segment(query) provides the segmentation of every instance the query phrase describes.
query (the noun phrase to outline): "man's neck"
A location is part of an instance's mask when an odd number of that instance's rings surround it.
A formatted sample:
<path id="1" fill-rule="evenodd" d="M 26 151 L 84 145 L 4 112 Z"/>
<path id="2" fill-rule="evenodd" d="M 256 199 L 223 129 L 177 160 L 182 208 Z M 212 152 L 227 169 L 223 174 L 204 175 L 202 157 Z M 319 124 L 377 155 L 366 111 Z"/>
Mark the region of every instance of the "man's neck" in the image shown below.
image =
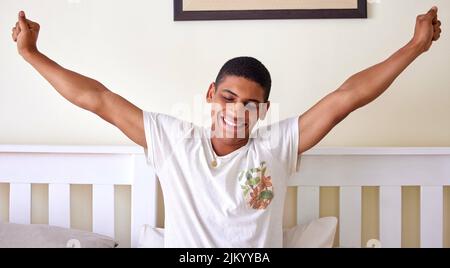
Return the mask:
<path id="1" fill-rule="evenodd" d="M 224 156 L 233 152 L 244 146 L 248 143 L 248 138 L 244 139 L 231 139 L 221 138 L 211 137 L 211 142 L 214 152 L 219 156 Z"/>

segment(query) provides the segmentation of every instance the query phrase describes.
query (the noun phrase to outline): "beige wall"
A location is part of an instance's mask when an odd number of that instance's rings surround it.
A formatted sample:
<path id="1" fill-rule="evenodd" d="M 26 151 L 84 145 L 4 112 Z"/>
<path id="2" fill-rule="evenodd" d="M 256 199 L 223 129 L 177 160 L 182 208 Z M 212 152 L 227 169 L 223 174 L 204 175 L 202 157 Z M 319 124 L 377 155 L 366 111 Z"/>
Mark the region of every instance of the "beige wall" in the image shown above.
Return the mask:
<path id="1" fill-rule="evenodd" d="M 216 21 L 208 22 L 172 22 L 172 1 L 50 1 L 1 0 L 0 5 L 0 32 L 3 37 L 0 46 L 0 144 L 132 144 L 120 131 L 102 121 L 97 117 L 70 104 L 62 98 L 17 55 L 14 43 L 8 40 L 18 10 L 24 9 L 30 18 L 41 23 L 40 49 L 62 65 L 98 79 L 111 89 L 146 110 L 172 113 L 174 103 L 184 103 L 191 106 L 195 96 L 202 96 L 223 62 L 237 55 L 250 55 L 258 58 L 267 65 L 273 76 L 272 102 L 280 104 L 281 118 L 302 113 L 326 94 L 337 87 L 350 75 L 383 59 L 409 40 L 412 34 L 415 16 L 435 4 L 439 5 L 444 32 L 450 21 L 450 2 L 446 0 L 416 0 L 374 1 L 369 6 L 369 20 Z M 387 93 L 370 105 L 351 115 L 326 137 L 318 146 L 450 146 L 450 75 L 450 40 L 445 32 L 441 40 L 428 54 L 417 60 L 396 82 Z M 363 226 L 363 238 L 369 238 L 376 234 L 379 227 L 371 225 L 376 214 L 377 189 L 368 188 L 363 190 Z M 83 209 L 89 205 L 89 187 L 81 186 L 71 189 L 74 213 L 73 226 L 88 229 L 92 227 L 83 218 Z M 336 201 L 338 190 L 324 187 L 321 191 L 321 216 L 338 215 Z M 403 201 L 409 205 L 402 218 L 417 220 L 418 189 L 404 189 Z M 116 189 L 116 210 L 125 215 L 129 214 L 129 188 Z M 286 227 L 295 224 L 295 190 L 290 189 L 287 204 Z M 417 246 L 418 225 L 405 227 L 403 246 Z M 33 222 L 46 222 L 45 205 L 33 205 Z M 48 190 L 43 186 L 33 186 L 33 199 L 43 203 Z M 129 222 L 121 221 L 115 232 L 124 235 L 123 229 L 129 228 Z M 0 202 L 0 218 L 7 219 L 7 208 L 4 202 Z M 446 246 L 450 245 L 448 221 L 446 219 Z M 5 197 L 7 185 L 0 185 L 0 196 Z M 182 118 L 191 119 L 188 114 L 183 114 Z M 159 224 L 164 224 L 161 214 Z M 447 216 L 450 207 L 446 203 Z"/>
<path id="2" fill-rule="evenodd" d="M 173 104 L 182 102 L 191 105 L 195 96 L 202 96 L 224 62 L 229 58 L 240 55 L 253 55 L 266 64 L 273 76 L 272 102 L 281 104 L 280 113 L 282 118 L 304 112 L 326 94 L 335 89 L 350 75 L 382 60 L 410 39 L 416 15 L 436 3 L 440 7 L 444 33 L 439 43 L 427 54 L 417 60 L 397 81 L 387 93 L 370 105 L 351 115 L 326 137 L 320 146 L 450 146 L 450 140 L 450 75 L 450 40 L 444 26 L 450 24 L 450 2 L 446 0 L 383 0 L 369 6 L 369 20 L 311 20 L 172 22 L 172 1 L 71 1 L 48 0 L 44 2 L 17 0 L 1 0 L 0 5 L 0 32 L 3 36 L 0 43 L 0 144 L 133 144 L 122 133 L 90 113 L 73 106 L 61 97 L 31 68 L 18 56 L 13 42 L 9 41 L 11 28 L 16 21 L 16 12 L 21 9 L 28 11 L 29 17 L 41 22 L 40 49 L 61 64 L 102 81 L 106 86 L 147 110 L 171 113 Z"/>

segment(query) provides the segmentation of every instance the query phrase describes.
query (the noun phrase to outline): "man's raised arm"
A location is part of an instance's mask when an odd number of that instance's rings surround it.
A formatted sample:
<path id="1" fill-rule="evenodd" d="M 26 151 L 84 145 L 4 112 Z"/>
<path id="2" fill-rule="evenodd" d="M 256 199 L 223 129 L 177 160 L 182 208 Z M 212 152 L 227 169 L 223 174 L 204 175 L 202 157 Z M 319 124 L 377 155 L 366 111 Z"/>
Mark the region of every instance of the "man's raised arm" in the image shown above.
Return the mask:
<path id="1" fill-rule="evenodd" d="M 19 14 L 18 21 L 12 31 L 12 38 L 17 44 L 18 53 L 39 72 L 61 95 L 72 103 L 84 109 L 89 110 L 120 129 L 123 133 L 136 143 L 146 148 L 146 143 L 143 122 L 143 111 L 122 97 L 112 92 L 99 82 L 95 80 L 66 69 L 62 67 L 38 51 L 36 44 L 40 28 L 39 24 L 25 18 L 25 14 L 22 10 Z"/>
<path id="2" fill-rule="evenodd" d="M 433 42 L 439 39 L 441 32 L 441 23 L 438 19 L 437 12 L 437 7 L 433 7 L 428 13 L 418 16 L 416 23 L 414 36 L 410 42 L 386 60 L 380 63 L 354 75 L 347 79 L 342 86 L 322 99 L 314 106 L 299 117 L 299 140 L 298 153 L 300 154 L 310 149 L 326 136 L 328 132 L 352 112 L 357 109 L 371 102 L 381 95 L 406 68 L 421 54 L 429 50 Z"/>

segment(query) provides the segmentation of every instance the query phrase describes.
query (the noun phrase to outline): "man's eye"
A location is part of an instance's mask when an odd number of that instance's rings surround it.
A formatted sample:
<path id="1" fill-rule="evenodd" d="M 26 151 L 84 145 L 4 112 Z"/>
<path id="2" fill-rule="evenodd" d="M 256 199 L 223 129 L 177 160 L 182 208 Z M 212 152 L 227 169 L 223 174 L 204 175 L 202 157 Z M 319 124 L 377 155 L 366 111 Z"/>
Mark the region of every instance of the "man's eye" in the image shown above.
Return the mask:
<path id="1" fill-rule="evenodd" d="M 222 97 L 227 101 L 233 101 L 233 98 L 225 97 L 226 96 Z"/>

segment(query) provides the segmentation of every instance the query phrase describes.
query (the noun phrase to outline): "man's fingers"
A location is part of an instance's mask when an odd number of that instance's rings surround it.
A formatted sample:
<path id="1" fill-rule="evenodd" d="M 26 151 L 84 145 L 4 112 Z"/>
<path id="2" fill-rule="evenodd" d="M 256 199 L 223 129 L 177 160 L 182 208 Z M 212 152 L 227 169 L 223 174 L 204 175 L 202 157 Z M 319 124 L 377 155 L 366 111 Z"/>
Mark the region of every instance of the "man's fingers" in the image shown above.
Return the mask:
<path id="1" fill-rule="evenodd" d="M 427 15 L 429 15 L 433 16 L 437 15 L 438 10 L 437 6 L 433 6 L 428 12 Z"/>
<path id="2" fill-rule="evenodd" d="M 438 8 L 436 6 L 433 6 L 428 12 L 426 15 L 427 18 L 433 21 L 434 24 L 437 20 L 437 18 Z"/>
<path id="3" fill-rule="evenodd" d="M 440 22 L 434 25 L 433 26 L 434 33 L 438 32 L 436 33 L 441 33 L 442 31 L 440 25 L 441 25 Z"/>
<path id="4" fill-rule="evenodd" d="M 22 10 L 21 12 L 20 10 L 18 18 L 18 22 L 16 24 L 16 28 L 19 29 L 19 33 L 22 30 L 26 31 L 30 30 L 39 31 L 40 27 L 41 26 L 37 23 L 26 18 L 25 14 Z"/>
<path id="5" fill-rule="evenodd" d="M 433 36 L 433 41 L 437 41 L 440 37 L 442 31 L 439 27 L 439 29 L 435 30 Z"/>
<path id="6" fill-rule="evenodd" d="M 29 30 L 29 27 L 26 20 L 25 14 L 22 10 L 21 12 L 20 10 L 18 18 L 18 22 L 20 27 L 20 30 L 27 31 Z"/>
<path id="7" fill-rule="evenodd" d="M 18 28 L 17 27 L 13 27 L 12 30 L 12 37 L 14 41 L 17 41 L 18 32 Z"/>
<path id="8" fill-rule="evenodd" d="M 20 33 L 21 29 L 19 25 L 19 22 L 17 22 L 14 28 L 15 28 L 15 29 L 18 35 Z"/>
<path id="9" fill-rule="evenodd" d="M 38 30 L 40 29 L 40 25 L 37 23 L 28 19 L 26 20 L 28 25 L 30 29 L 34 30 Z"/>
<path id="10" fill-rule="evenodd" d="M 440 36 L 442 31 L 440 27 L 440 26 L 435 25 L 434 28 L 433 37 L 433 41 L 437 41 L 438 40 Z"/>

